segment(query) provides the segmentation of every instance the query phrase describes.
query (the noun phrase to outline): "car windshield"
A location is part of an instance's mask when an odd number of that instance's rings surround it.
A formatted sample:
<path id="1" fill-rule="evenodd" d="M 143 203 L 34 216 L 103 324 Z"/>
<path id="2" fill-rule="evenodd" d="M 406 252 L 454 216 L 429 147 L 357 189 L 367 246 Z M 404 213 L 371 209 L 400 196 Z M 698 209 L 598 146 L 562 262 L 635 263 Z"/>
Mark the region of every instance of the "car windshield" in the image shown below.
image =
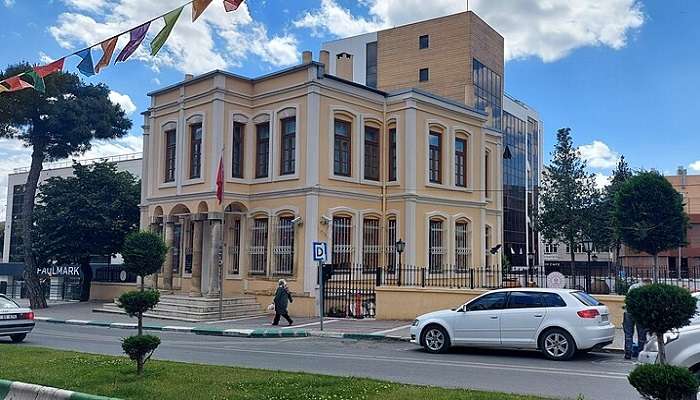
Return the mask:
<path id="1" fill-rule="evenodd" d="M 0 309 L 13 309 L 18 308 L 17 304 L 10 300 L 3 297 L 0 297 Z"/>
<path id="2" fill-rule="evenodd" d="M 572 292 L 571 294 L 583 304 L 587 306 L 598 306 L 603 305 L 603 304 L 593 297 L 587 293 L 582 291 L 578 291 L 576 292 Z"/>

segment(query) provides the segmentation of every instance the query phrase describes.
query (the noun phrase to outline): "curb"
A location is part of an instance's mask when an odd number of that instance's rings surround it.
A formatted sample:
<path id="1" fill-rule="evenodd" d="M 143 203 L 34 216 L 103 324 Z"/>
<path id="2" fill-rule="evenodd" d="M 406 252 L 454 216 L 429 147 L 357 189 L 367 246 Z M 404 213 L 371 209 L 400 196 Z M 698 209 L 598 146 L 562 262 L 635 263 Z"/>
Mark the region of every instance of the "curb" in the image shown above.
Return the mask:
<path id="1" fill-rule="evenodd" d="M 44 400 L 119 400 L 119 399 L 93 395 L 55 388 L 51 387 L 4 380 L 0 380 L 0 399 L 27 400 L 39 399 Z"/>

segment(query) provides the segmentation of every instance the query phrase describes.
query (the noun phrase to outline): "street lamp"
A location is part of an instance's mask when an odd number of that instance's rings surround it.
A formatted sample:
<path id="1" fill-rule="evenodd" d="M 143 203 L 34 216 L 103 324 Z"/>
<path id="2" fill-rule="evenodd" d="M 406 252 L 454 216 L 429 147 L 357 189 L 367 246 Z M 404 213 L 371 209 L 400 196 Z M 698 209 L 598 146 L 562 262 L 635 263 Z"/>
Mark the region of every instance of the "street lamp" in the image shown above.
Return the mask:
<path id="1" fill-rule="evenodd" d="M 398 254 L 399 262 L 397 278 L 397 285 L 401 287 L 401 279 L 402 257 L 402 253 L 404 252 L 406 243 L 400 238 L 399 239 L 395 244 L 396 251 Z"/>
<path id="2" fill-rule="evenodd" d="M 590 292 L 590 272 L 591 254 L 594 248 L 594 245 L 592 241 L 588 240 L 583 242 L 584 247 L 588 257 L 587 263 L 586 276 L 586 292 Z M 596 258 L 597 260 L 597 255 Z"/>

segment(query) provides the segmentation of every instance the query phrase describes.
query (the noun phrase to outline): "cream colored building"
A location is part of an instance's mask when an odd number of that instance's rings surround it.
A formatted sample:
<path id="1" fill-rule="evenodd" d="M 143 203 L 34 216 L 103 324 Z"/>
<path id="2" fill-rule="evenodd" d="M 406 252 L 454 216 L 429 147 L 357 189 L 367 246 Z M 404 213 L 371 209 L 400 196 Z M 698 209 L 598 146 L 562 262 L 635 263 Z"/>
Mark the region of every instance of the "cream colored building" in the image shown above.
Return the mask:
<path id="1" fill-rule="evenodd" d="M 319 64 L 306 51 L 301 65 L 253 79 L 222 71 L 214 71 L 150 93 L 151 105 L 145 114 L 141 228 L 161 230 L 171 250 L 156 285 L 180 293 L 213 296 L 219 293 L 218 264 L 222 262 L 224 295 L 269 293 L 279 278 L 286 278 L 293 293 L 316 297 L 317 267 L 312 260 L 311 242 L 328 242 L 332 264 L 360 264 L 369 269 L 397 264 L 394 243 L 400 238 L 406 242 L 403 264 L 436 267 L 440 265 L 489 266 L 493 272 L 486 279 L 500 280 L 499 259 L 486 250 L 502 242 L 502 197 L 487 189 L 502 187 L 502 137 L 486 114 L 460 102 L 419 89 L 402 89 L 387 93 L 324 73 L 330 55 L 324 51 Z M 224 199 L 221 205 L 216 200 L 218 164 L 223 155 Z"/>

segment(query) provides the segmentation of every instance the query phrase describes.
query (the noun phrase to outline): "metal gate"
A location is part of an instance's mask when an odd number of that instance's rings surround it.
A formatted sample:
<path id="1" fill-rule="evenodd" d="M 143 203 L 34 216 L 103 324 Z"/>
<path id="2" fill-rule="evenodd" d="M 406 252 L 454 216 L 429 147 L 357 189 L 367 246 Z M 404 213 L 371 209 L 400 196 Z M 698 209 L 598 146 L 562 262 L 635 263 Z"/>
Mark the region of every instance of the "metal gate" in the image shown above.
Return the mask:
<path id="1" fill-rule="evenodd" d="M 376 288 L 380 273 L 378 268 L 366 268 L 361 265 L 340 265 L 330 264 L 323 267 L 326 271 L 322 274 L 324 281 L 323 289 L 324 303 L 324 315 L 329 317 L 346 318 L 374 318 L 376 311 Z"/>

